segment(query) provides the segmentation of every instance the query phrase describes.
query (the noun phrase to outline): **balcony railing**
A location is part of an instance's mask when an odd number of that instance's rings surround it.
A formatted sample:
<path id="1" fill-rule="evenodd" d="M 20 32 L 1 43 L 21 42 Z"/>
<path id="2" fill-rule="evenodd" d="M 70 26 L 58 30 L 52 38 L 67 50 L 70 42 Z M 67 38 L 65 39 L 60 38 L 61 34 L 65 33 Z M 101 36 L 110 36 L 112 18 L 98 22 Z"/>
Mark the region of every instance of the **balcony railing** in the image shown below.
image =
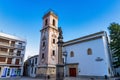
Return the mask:
<path id="1" fill-rule="evenodd" d="M 17 44 L 11 44 L 3 42 L 0 42 L 0 45 L 10 47 L 21 49 L 25 49 L 25 46 L 24 46 Z"/>
<path id="2" fill-rule="evenodd" d="M 24 54 L 17 55 L 19 54 L 12 52 L 10 52 L 9 55 L 11 56 L 20 57 L 24 57 Z"/>
<path id="3" fill-rule="evenodd" d="M 15 48 L 21 49 L 25 49 L 25 46 L 19 45 L 15 45 Z"/>
<path id="4" fill-rule="evenodd" d="M 9 55 L 7 52 L 1 51 L 0 50 L 0 55 Z"/>
<path id="5" fill-rule="evenodd" d="M 1 42 L 0 41 L 0 45 L 5 46 L 9 46 L 9 43 Z"/>

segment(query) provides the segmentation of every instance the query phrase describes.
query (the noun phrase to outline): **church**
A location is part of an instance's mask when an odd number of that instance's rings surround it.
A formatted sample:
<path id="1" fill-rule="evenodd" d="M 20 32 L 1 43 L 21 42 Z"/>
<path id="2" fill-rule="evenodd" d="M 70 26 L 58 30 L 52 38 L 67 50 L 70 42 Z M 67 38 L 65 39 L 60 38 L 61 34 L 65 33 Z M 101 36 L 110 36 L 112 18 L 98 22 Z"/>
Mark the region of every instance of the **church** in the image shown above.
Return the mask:
<path id="1" fill-rule="evenodd" d="M 63 43 L 62 41 L 63 37 L 60 38 L 60 33 L 62 34 L 59 29 L 58 26 L 58 16 L 52 11 L 50 11 L 44 15 L 42 19 L 43 19 L 43 23 L 42 28 L 40 31 L 41 32 L 40 45 L 38 61 L 38 65 L 37 76 L 44 77 L 56 77 L 57 71 L 57 66 L 55 65 L 60 64 L 60 65 L 65 67 L 63 67 L 64 71 L 63 73 L 64 77 L 76 77 L 87 76 L 104 77 L 105 75 L 110 77 L 111 75 L 112 77 L 112 71 L 110 55 L 108 44 L 108 40 L 106 32 L 104 31 L 99 32 L 85 36 L 72 40 L 68 41 Z M 62 45 L 60 47 L 58 43 L 60 39 Z"/>

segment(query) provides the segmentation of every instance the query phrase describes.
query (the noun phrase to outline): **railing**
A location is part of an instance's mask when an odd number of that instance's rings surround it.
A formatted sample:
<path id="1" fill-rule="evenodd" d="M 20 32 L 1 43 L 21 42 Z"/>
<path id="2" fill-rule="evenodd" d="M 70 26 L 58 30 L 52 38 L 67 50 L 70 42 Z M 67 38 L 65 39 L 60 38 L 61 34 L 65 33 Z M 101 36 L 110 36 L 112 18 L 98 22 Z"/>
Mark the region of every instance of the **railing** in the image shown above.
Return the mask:
<path id="1" fill-rule="evenodd" d="M 9 55 L 12 56 L 20 57 L 24 57 L 24 54 L 17 55 L 19 54 L 12 52 L 10 52 Z"/>
<path id="2" fill-rule="evenodd" d="M 9 46 L 9 43 L 1 42 L 0 41 L 0 45 L 7 46 Z"/>
<path id="3" fill-rule="evenodd" d="M 7 52 L 1 51 L 0 50 L 0 55 L 9 55 Z"/>
<path id="4" fill-rule="evenodd" d="M 25 46 L 19 45 L 15 45 L 15 48 L 21 49 L 25 49 Z"/>
<path id="5" fill-rule="evenodd" d="M 5 46 L 12 47 L 20 49 L 25 49 L 25 46 L 24 46 L 17 44 L 11 44 L 3 42 L 0 42 L 0 45 Z"/>
<path id="6" fill-rule="evenodd" d="M 10 51 L 9 55 L 14 56 L 15 53 L 11 52 Z"/>

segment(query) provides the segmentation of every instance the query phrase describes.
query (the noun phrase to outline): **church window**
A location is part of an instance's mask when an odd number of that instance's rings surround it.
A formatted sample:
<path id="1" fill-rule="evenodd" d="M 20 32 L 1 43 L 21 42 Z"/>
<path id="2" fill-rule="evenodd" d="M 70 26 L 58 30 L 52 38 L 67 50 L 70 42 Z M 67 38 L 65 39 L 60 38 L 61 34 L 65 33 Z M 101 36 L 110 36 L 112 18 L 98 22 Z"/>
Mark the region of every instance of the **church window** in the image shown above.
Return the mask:
<path id="1" fill-rule="evenodd" d="M 48 20 L 46 18 L 45 23 L 45 27 L 48 23 Z"/>
<path id="2" fill-rule="evenodd" d="M 53 26 L 55 26 L 55 20 L 53 18 Z"/>
<path id="3" fill-rule="evenodd" d="M 42 59 L 44 59 L 44 53 L 42 53 Z"/>
<path id="4" fill-rule="evenodd" d="M 55 56 L 55 50 L 53 50 L 52 53 L 53 56 Z"/>
<path id="5" fill-rule="evenodd" d="M 53 39 L 53 43 L 55 44 L 55 39 Z"/>
<path id="6" fill-rule="evenodd" d="M 92 55 L 92 49 L 90 48 L 88 48 L 87 53 L 88 55 Z"/>
<path id="7" fill-rule="evenodd" d="M 74 52 L 72 50 L 70 53 L 70 57 L 74 57 Z"/>

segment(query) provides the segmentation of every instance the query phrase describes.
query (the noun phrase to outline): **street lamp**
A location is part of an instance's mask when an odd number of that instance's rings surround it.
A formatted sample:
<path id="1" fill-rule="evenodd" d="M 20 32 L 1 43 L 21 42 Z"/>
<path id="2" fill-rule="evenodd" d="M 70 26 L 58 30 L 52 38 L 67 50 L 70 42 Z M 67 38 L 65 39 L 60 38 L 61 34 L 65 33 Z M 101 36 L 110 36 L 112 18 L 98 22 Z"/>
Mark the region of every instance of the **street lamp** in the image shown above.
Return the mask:
<path id="1" fill-rule="evenodd" d="M 67 51 L 65 51 L 64 50 L 63 55 L 65 58 L 64 67 L 65 65 L 65 71 L 66 73 L 64 74 L 67 74 L 67 65 L 66 67 L 67 61 Z M 65 77 L 66 77 L 66 76 L 65 75 Z"/>

